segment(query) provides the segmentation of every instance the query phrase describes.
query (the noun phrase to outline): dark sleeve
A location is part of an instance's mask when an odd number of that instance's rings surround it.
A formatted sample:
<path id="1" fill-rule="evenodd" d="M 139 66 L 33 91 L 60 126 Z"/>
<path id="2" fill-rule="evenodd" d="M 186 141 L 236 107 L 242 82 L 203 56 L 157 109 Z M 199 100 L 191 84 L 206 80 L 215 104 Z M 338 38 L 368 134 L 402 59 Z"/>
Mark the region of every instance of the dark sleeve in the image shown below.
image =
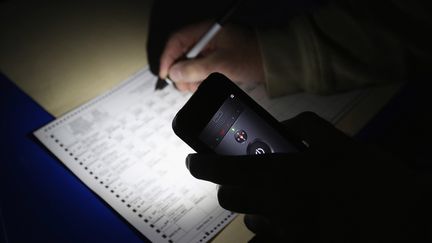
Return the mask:
<path id="1" fill-rule="evenodd" d="M 317 93 L 331 93 L 381 83 L 406 81 L 412 67 L 423 69 L 429 68 L 431 64 L 430 37 L 426 37 L 426 33 L 431 32 L 431 17 L 429 3 L 425 4 L 421 1 L 405 1 L 401 0 L 385 1 L 331 1 L 311 12 L 296 16 L 284 28 L 258 28 L 257 33 L 262 54 L 268 90 L 272 97 L 302 90 Z"/>

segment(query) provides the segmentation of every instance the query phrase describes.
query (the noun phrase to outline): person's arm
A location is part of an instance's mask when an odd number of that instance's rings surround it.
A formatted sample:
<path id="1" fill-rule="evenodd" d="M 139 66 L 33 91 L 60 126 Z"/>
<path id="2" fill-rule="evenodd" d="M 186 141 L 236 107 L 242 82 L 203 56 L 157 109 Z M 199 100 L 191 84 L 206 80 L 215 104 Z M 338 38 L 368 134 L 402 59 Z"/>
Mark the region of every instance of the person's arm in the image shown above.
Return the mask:
<path id="1" fill-rule="evenodd" d="M 237 82 L 266 82 L 270 96 L 277 96 L 300 91 L 304 91 L 325 94 L 362 87 L 373 84 L 406 80 L 409 69 L 414 67 L 415 71 L 429 70 L 432 63 L 431 40 L 424 34 L 432 31 L 432 20 L 427 8 L 418 0 L 406 1 L 402 0 L 374 1 L 340 1 L 334 0 L 311 9 L 302 9 L 291 15 L 279 16 L 283 10 L 276 13 L 265 11 L 259 17 L 260 21 L 269 15 L 279 20 L 270 24 L 260 25 L 247 20 L 236 26 L 224 28 L 197 59 L 184 61 L 178 60 L 206 30 L 206 24 L 202 22 L 189 25 L 161 38 L 158 29 L 149 35 L 149 62 L 153 72 L 164 79 L 168 74 L 180 90 L 195 90 L 199 83 L 212 72 L 220 72 Z M 151 26 L 160 26 L 156 20 Z M 256 34 L 249 30 L 255 26 Z M 288 8 L 282 5 L 281 9 Z"/>
<path id="2" fill-rule="evenodd" d="M 273 96 L 302 91 L 325 94 L 387 82 L 396 82 L 405 80 L 407 73 L 407 61 L 408 55 L 416 55 L 430 46 L 424 43 L 424 38 L 418 28 L 423 28 L 428 18 L 426 12 L 417 1 L 386 1 L 382 2 L 360 1 L 332 1 L 309 13 L 295 17 L 285 28 L 266 29 L 258 29 L 257 34 L 263 60 L 265 77 L 269 93 Z"/>

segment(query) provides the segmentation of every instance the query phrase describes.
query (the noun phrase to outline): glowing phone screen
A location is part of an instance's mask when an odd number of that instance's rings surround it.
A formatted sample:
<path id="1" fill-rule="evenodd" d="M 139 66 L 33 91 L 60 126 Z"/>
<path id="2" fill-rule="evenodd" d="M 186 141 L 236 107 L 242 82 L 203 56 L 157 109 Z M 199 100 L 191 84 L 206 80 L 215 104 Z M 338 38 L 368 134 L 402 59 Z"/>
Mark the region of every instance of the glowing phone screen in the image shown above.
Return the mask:
<path id="1" fill-rule="evenodd" d="M 241 102 L 241 100 L 232 94 L 224 101 L 224 102 L 200 134 L 199 139 L 206 144 L 218 154 L 231 155 L 259 154 L 274 153 L 283 153 L 299 151 L 273 128 L 267 122 L 251 109 Z"/>

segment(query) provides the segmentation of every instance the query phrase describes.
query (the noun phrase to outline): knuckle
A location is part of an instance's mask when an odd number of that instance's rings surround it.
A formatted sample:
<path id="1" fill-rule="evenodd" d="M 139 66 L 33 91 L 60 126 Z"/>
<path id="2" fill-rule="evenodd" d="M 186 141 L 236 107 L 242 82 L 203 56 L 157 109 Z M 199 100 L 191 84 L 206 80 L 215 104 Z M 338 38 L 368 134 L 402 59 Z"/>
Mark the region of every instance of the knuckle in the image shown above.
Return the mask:
<path id="1" fill-rule="evenodd" d="M 225 209 L 230 210 L 231 208 L 231 206 L 229 202 L 230 194 L 228 189 L 224 186 L 219 186 L 219 188 L 217 194 L 218 201 L 221 207 Z"/>

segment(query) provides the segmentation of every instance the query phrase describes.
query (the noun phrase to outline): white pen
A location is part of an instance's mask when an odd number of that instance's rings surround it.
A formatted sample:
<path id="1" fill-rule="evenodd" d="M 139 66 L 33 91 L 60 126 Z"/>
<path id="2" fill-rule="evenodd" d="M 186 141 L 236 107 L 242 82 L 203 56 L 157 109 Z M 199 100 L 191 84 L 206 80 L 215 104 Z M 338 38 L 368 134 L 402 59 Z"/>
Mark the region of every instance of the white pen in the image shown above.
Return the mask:
<path id="1" fill-rule="evenodd" d="M 187 59 L 192 59 L 198 56 L 199 54 L 216 35 L 232 15 L 240 4 L 241 0 L 237 0 L 221 18 L 217 19 L 213 25 L 210 28 L 195 44 L 186 54 L 185 57 Z M 174 82 L 168 77 L 164 79 L 158 78 L 155 88 L 155 90 L 164 89 L 168 84 L 173 86 Z"/>

